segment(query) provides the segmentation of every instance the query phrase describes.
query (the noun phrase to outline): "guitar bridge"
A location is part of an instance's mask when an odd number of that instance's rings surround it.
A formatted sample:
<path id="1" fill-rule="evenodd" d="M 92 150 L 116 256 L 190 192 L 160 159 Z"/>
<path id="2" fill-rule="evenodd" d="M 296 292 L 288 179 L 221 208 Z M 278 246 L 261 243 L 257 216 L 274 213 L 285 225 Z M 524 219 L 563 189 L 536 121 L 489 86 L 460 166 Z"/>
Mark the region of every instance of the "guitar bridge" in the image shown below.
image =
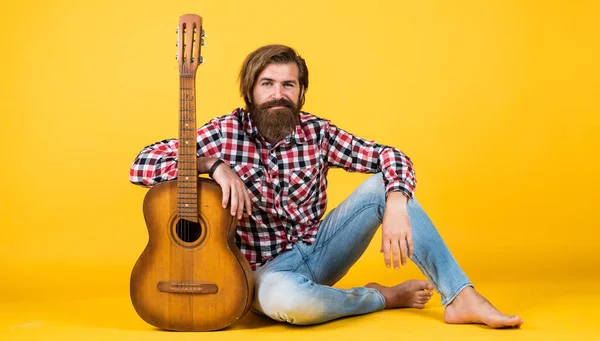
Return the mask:
<path id="1" fill-rule="evenodd" d="M 164 281 L 160 281 L 157 285 L 158 290 L 162 292 L 171 293 L 194 294 L 216 294 L 218 291 L 218 287 L 215 283 L 201 282 L 186 282 Z"/>

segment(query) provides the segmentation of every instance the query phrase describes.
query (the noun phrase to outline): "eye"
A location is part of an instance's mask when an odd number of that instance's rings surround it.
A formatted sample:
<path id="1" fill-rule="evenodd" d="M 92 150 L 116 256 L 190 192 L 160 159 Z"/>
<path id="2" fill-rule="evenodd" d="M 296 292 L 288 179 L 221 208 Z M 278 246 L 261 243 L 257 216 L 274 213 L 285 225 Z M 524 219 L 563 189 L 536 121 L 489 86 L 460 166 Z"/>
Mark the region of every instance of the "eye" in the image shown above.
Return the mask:
<path id="1" fill-rule="evenodd" d="M 272 82 L 270 81 L 265 81 L 260 84 L 263 86 L 268 86 L 272 85 Z"/>
<path id="2" fill-rule="evenodd" d="M 285 86 L 289 88 L 293 88 L 295 87 L 295 83 L 286 83 Z"/>

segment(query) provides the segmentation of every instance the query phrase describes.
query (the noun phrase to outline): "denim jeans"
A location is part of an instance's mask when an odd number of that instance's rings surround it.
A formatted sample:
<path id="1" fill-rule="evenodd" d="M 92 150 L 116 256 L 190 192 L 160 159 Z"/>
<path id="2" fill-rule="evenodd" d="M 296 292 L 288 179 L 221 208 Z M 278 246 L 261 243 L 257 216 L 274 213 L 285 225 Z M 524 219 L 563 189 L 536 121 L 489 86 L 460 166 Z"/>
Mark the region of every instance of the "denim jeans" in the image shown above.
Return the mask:
<path id="1" fill-rule="evenodd" d="M 382 310 L 385 306 L 385 299 L 376 289 L 359 287 L 346 290 L 330 287 L 341 279 L 365 251 L 382 222 L 385 205 L 385 189 L 381 174 L 377 173 L 366 180 L 344 201 L 327 215 L 321 223 L 315 242 L 311 244 L 300 242 L 296 243 L 293 249 L 279 255 L 255 271 L 255 297 L 252 310 L 279 321 L 302 325 L 317 324 L 345 316 L 358 315 Z M 429 280 L 441 296 L 443 305 L 448 306 L 464 287 L 472 285 L 469 280 L 454 258 L 441 238 L 435 227 L 416 199 L 412 198 L 407 204 L 408 212 L 412 227 L 414 251 L 412 260 Z"/>

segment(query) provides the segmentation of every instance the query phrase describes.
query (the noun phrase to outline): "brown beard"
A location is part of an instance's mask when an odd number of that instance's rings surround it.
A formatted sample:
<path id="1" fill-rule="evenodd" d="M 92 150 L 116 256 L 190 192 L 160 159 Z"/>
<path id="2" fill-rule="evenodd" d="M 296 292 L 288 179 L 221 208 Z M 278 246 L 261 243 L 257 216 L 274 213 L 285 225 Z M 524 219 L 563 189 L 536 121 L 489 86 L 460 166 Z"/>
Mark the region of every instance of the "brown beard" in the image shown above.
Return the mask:
<path id="1" fill-rule="evenodd" d="M 262 104 L 257 107 L 253 105 L 250 109 L 250 116 L 262 136 L 267 140 L 271 142 L 276 142 L 291 134 L 294 130 L 299 121 L 300 116 L 299 112 L 299 108 L 290 101 L 282 97 L 281 99 L 268 102 Z M 282 108 L 276 109 L 269 109 L 277 106 L 282 106 Z"/>

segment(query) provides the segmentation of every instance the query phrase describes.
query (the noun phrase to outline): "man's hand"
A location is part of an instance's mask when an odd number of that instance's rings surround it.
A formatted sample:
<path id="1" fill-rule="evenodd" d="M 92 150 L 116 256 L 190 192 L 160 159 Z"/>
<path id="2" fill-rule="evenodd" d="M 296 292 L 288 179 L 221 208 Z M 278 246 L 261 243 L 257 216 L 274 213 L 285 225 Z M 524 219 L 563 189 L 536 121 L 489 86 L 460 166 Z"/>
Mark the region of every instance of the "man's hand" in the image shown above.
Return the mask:
<path id="1" fill-rule="evenodd" d="M 384 252 L 384 260 L 387 267 L 391 267 L 392 261 L 395 269 L 399 269 L 399 264 L 406 265 L 407 256 L 412 258 L 413 252 L 412 229 L 407 210 L 407 197 L 399 192 L 393 192 L 388 195 L 382 225 L 382 244 L 380 252 Z"/>
<path id="2" fill-rule="evenodd" d="M 232 216 L 237 216 L 237 219 L 241 219 L 245 208 L 248 215 L 251 215 L 251 200 L 244 182 L 240 178 L 226 163 L 219 164 L 213 174 L 213 179 L 221 186 L 223 194 L 222 203 L 223 208 L 227 207 L 229 201 L 231 204 L 231 212 Z M 204 168 L 208 166 L 203 166 Z"/>

